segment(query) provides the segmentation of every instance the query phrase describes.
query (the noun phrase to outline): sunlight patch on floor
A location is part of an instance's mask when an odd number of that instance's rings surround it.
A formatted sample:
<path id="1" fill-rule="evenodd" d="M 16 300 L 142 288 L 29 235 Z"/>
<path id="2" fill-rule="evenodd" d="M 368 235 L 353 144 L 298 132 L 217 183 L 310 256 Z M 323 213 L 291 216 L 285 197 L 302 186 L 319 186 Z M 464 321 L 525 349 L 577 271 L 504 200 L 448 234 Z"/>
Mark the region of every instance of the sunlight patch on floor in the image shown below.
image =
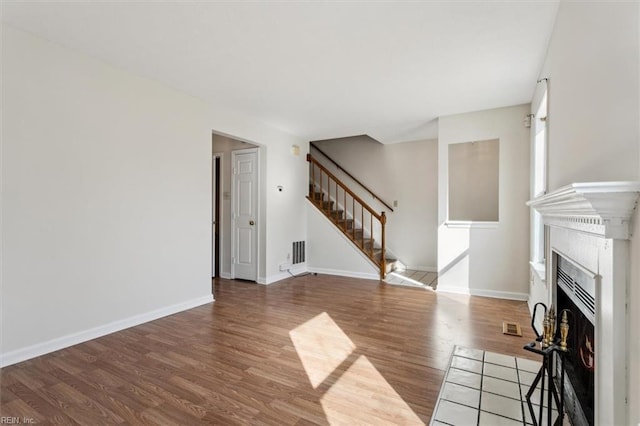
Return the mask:
<path id="1" fill-rule="evenodd" d="M 357 348 L 349 338 L 327 313 L 323 313 L 290 331 L 290 337 L 298 354 L 313 387 L 316 388 L 325 381 L 338 366 Z"/>
<path id="2" fill-rule="evenodd" d="M 365 355 L 356 353 L 357 349 L 351 340 L 327 313 L 323 312 L 292 330 L 289 334 L 298 355 L 313 388 L 327 389 L 319 399 L 329 424 L 425 424 L 421 420 L 369 360 Z"/>
<path id="3" fill-rule="evenodd" d="M 389 284 L 417 287 L 433 291 L 437 288 L 438 277 L 437 273 L 433 272 L 405 269 L 398 269 L 391 272 L 385 277 L 384 281 Z"/>
<path id="4" fill-rule="evenodd" d="M 321 399 L 321 403 L 330 424 L 393 424 L 397 425 L 408 424 L 415 425 L 424 424 L 400 396 L 378 371 L 366 356 L 359 356 L 356 361 L 352 364 L 328 390 Z"/>

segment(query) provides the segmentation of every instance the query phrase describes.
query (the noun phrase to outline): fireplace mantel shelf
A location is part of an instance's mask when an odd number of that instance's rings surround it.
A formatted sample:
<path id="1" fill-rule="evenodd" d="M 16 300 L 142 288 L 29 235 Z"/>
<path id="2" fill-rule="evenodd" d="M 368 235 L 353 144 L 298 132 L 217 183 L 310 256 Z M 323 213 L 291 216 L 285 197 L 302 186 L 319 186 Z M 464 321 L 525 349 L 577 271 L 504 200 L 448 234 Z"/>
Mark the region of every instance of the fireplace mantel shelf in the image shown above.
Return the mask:
<path id="1" fill-rule="evenodd" d="M 616 182 L 573 183 L 531 200 L 526 204 L 542 214 L 546 225 L 558 226 L 595 234 L 608 238 L 619 239 L 630 239 L 630 228 L 629 224 L 640 193 L 640 182 L 634 181 Z"/>

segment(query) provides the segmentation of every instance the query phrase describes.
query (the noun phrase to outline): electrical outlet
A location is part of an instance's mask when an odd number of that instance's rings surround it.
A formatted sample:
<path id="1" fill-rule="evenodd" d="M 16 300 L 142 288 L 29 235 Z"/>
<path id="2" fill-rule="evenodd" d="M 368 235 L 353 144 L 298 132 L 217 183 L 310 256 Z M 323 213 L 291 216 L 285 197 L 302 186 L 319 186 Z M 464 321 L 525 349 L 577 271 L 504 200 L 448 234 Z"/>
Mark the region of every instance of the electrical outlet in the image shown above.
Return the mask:
<path id="1" fill-rule="evenodd" d="M 291 258 L 291 254 L 289 252 L 287 255 L 287 261 L 289 262 Z"/>

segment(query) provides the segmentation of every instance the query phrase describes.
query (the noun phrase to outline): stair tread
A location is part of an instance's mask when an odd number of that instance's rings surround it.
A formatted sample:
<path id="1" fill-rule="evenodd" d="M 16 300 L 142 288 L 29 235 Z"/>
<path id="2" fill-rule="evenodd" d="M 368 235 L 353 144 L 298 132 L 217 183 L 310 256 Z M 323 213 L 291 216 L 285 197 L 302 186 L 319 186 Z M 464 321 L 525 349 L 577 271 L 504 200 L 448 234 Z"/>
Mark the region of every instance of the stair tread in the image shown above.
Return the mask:
<path id="1" fill-rule="evenodd" d="M 376 241 L 370 237 L 363 237 L 364 231 L 362 227 L 358 228 L 354 227 L 356 221 L 352 218 L 344 217 L 345 213 L 345 209 L 340 209 L 334 200 L 325 200 L 325 193 L 316 191 L 314 185 L 310 184 L 309 189 L 309 199 L 338 227 L 349 236 L 353 243 L 361 250 L 370 257 L 372 261 L 381 266 L 381 250 L 380 246 L 376 246 Z M 385 257 L 384 262 L 385 266 L 384 270 L 381 274 L 384 276 L 394 270 L 399 259 L 389 256 L 385 252 Z"/>

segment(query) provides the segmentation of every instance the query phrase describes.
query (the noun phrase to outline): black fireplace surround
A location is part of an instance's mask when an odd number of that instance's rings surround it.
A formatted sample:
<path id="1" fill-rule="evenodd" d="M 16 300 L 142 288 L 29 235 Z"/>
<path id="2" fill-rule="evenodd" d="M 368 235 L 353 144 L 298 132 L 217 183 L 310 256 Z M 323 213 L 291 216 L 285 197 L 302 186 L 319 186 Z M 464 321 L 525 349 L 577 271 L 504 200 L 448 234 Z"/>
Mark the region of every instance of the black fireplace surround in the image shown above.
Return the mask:
<path id="1" fill-rule="evenodd" d="M 568 317 L 570 327 L 567 339 L 567 346 L 570 352 L 564 357 L 565 367 L 565 408 L 573 426 L 594 425 L 594 373 L 596 365 L 595 354 L 595 335 L 594 331 L 595 311 L 595 280 L 570 261 L 556 253 L 556 303 L 559 323 L 563 310 L 567 309 L 570 313 Z"/>

